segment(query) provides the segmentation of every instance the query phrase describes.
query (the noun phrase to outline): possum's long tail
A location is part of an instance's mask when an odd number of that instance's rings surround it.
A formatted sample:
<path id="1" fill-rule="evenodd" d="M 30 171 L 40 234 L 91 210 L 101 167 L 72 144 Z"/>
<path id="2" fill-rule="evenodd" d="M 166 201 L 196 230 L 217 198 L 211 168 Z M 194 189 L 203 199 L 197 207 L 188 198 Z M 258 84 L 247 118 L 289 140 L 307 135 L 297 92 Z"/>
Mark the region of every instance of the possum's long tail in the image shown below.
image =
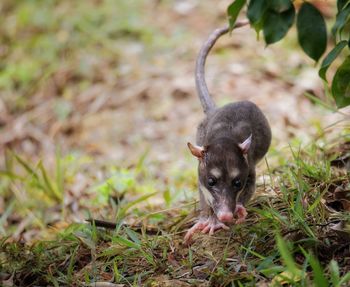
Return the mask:
<path id="1" fill-rule="evenodd" d="M 196 62 L 195 77 L 197 91 L 205 114 L 208 114 L 215 109 L 215 104 L 210 96 L 205 80 L 205 64 L 207 56 L 219 37 L 229 32 L 229 27 L 223 27 L 225 28 L 220 28 L 213 31 L 203 45 L 200 51 Z M 249 23 L 246 19 L 245 21 L 236 22 L 233 28 L 234 29 L 247 25 Z"/>

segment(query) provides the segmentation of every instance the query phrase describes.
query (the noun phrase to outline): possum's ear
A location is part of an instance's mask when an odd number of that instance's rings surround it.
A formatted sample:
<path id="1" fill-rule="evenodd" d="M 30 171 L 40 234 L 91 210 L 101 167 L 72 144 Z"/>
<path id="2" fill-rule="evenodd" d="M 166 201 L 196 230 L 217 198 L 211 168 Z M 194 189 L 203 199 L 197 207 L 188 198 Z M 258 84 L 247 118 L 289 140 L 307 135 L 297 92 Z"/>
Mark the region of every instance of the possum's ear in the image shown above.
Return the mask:
<path id="1" fill-rule="evenodd" d="M 250 134 L 250 136 L 243 142 L 239 144 L 240 149 L 242 150 L 243 154 L 247 154 L 249 150 L 252 140 L 252 134 Z"/>
<path id="2" fill-rule="evenodd" d="M 194 145 L 192 145 L 192 144 L 188 142 L 187 145 L 192 154 L 193 155 L 197 157 L 199 159 L 203 158 L 205 153 L 205 148 L 200 146 Z"/>

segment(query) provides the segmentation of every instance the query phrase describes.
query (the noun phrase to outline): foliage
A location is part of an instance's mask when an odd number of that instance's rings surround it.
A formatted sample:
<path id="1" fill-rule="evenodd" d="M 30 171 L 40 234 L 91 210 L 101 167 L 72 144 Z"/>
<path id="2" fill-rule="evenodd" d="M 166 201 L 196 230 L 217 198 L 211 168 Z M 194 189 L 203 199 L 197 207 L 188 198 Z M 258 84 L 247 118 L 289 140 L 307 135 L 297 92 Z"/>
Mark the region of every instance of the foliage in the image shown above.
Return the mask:
<path id="1" fill-rule="evenodd" d="M 267 45 L 275 43 L 279 41 L 285 37 L 288 31 L 292 26 L 295 20 L 296 1 L 288 0 L 250 0 L 247 4 L 247 16 L 251 25 L 258 34 L 263 30 L 264 40 Z M 327 34 L 326 23 L 321 13 L 311 2 L 305 1 L 301 5 L 297 13 L 296 22 L 299 44 L 305 53 L 316 62 L 318 62 L 327 49 Z M 326 77 L 326 73 L 329 67 L 346 46 L 350 49 L 350 36 L 349 32 L 350 16 L 350 1 L 342 0 L 337 0 L 337 13 L 334 25 L 333 24 L 331 36 L 336 46 L 324 57 L 319 72 L 320 77 L 328 84 Z M 331 91 L 336 103 L 337 107 L 340 108 L 350 105 L 350 77 L 349 58 L 347 57 L 339 67 L 332 81 Z M 230 28 L 232 29 L 240 11 L 242 10 L 246 1 L 236 0 L 229 6 L 227 11 L 228 15 Z"/>

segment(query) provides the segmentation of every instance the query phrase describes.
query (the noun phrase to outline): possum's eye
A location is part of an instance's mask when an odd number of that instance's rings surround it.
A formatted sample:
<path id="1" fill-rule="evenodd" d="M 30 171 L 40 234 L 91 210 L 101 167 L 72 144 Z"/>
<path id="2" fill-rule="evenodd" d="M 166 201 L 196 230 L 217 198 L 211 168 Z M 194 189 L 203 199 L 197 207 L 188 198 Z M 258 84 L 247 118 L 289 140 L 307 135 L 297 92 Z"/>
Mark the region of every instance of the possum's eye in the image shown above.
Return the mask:
<path id="1" fill-rule="evenodd" d="M 217 183 L 217 179 L 214 177 L 209 177 L 208 180 L 208 185 L 212 187 L 213 186 Z"/>
<path id="2" fill-rule="evenodd" d="M 232 181 L 232 186 L 237 189 L 241 189 L 242 185 L 242 183 L 240 179 L 237 178 Z"/>

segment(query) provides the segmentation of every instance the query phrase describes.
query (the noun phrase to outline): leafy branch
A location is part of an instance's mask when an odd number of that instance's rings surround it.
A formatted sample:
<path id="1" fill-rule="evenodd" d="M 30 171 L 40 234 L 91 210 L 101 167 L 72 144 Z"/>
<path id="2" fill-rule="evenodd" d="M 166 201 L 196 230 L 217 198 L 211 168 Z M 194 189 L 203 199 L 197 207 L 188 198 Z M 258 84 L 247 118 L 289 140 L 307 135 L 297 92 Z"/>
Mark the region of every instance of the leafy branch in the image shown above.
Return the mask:
<path id="1" fill-rule="evenodd" d="M 230 28 L 232 29 L 242 9 L 247 5 L 247 16 L 251 25 L 259 36 L 263 31 L 264 40 L 267 45 L 275 43 L 284 38 L 291 27 L 296 23 L 299 44 L 304 52 L 317 63 L 325 53 L 329 36 L 333 41 L 334 47 L 322 60 L 319 71 L 319 75 L 328 87 L 328 82 L 326 76 L 327 70 L 343 51 L 347 46 L 345 59 L 339 66 L 332 80 L 331 91 L 333 97 L 338 108 L 340 108 L 350 105 L 350 57 L 349 53 L 350 45 L 350 0 L 337 0 L 337 13 L 335 16 L 335 22 L 329 34 L 322 13 L 312 3 L 304 1 L 297 11 L 294 1 L 288 0 L 235 0 L 229 6 L 227 10 Z"/>

